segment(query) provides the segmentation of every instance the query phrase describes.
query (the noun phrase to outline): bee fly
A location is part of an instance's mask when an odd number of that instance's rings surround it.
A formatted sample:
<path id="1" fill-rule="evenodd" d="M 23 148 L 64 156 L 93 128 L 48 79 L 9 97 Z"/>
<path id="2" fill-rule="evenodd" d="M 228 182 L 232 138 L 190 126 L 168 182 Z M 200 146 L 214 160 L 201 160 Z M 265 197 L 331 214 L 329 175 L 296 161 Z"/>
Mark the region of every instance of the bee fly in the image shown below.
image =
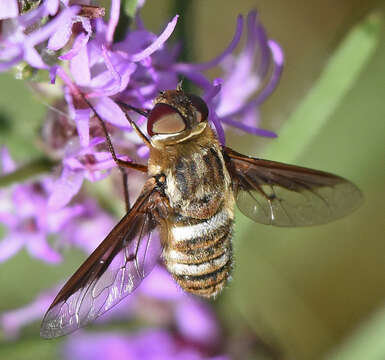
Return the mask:
<path id="1" fill-rule="evenodd" d="M 346 215 L 359 206 L 362 196 L 356 186 L 341 177 L 324 172 L 245 156 L 227 147 L 221 146 L 208 123 L 208 108 L 204 101 L 197 96 L 185 93 L 179 88 L 163 92 L 156 98 L 154 108 L 148 112 L 121 104 L 125 107 L 138 112 L 148 118 L 147 125 L 148 139 L 127 115 L 128 120 L 151 150 L 147 166 L 123 161 L 117 158 L 102 120 L 88 101 L 83 99 L 94 111 L 105 132 L 108 145 L 114 159 L 120 168 L 129 167 L 147 173 L 148 177 L 138 198 L 129 211 L 63 287 L 49 308 L 42 323 L 41 336 L 47 338 L 61 336 L 73 331 L 104 313 L 133 291 L 152 269 L 160 257 L 175 280 L 186 292 L 205 297 L 215 297 L 224 287 L 232 269 L 232 239 L 235 202 L 244 214 L 259 223 L 280 226 L 305 226 L 325 223 Z"/>

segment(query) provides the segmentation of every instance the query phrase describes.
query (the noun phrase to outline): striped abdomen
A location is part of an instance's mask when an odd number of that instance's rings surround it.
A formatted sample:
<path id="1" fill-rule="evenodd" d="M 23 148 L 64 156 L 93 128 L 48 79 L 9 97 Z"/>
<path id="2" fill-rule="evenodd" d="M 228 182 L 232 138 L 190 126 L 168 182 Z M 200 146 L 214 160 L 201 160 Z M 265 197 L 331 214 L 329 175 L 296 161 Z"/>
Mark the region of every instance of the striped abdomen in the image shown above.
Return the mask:
<path id="1" fill-rule="evenodd" d="M 232 251 L 231 240 L 233 225 L 233 213 L 222 206 L 215 215 L 208 219 L 200 220 L 191 218 L 181 217 L 171 226 L 169 237 L 169 241 L 164 252 L 164 258 L 166 266 L 174 278 L 184 290 L 199 296 L 212 297 L 219 293 L 225 284 L 228 277 L 229 277 L 232 265 Z"/>

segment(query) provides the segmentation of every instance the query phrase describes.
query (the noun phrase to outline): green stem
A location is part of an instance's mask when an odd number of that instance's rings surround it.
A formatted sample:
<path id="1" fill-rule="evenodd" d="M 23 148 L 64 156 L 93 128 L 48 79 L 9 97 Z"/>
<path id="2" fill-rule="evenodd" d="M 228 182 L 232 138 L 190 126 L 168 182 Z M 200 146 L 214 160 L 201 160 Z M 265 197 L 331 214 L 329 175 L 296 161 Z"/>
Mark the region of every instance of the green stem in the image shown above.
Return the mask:
<path id="1" fill-rule="evenodd" d="M 174 32 L 176 39 L 182 43 L 182 47 L 180 55 L 178 60 L 182 62 L 189 62 L 193 61 L 195 57 L 194 54 L 194 25 L 195 23 L 194 18 L 194 14 L 193 1 L 186 1 L 174 0 L 171 4 L 170 12 L 172 16 L 179 14 L 178 24 L 177 25 Z M 192 83 L 187 79 L 183 79 L 183 87 L 186 92 L 194 92 L 194 87 Z"/>
<path id="2" fill-rule="evenodd" d="M 10 173 L 0 176 L 0 188 L 9 186 L 15 183 L 19 183 L 31 178 L 32 177 L 39 175 L 43 173 L 50 172 L 57 163 L 47 158 L 39 158 L 27 164 Z"/>

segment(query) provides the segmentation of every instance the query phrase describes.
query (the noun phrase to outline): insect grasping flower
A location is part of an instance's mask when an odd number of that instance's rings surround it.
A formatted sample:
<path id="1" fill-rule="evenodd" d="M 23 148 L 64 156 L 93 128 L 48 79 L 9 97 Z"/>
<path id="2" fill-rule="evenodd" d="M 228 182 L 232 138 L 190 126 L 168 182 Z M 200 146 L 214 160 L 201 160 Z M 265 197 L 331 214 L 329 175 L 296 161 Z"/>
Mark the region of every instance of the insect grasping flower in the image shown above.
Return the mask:
<path id="1" fill-rule="evenodd" d="M 7 21 L 15 25 L 6 31 L 0 42 L 5 50 L 13 46 L 20 50 L 20 56 L 16 56 L 3 63 L 4 70 L 24 59 L 33 67 L 49 69 L 53 82 L 59 76 L 64 83 L 65 98 L 68 106 L 68 123 L 75 124 L 79 140 L 78 145 L 88 150 L 88 158 L 97 161 L 99 156 L 91 145 L 96 141 L 90 128 L 92 113 L 82 97 L 86 97 L 101 117 L 111 125 L 110 130 L 113 142 L 133 145 L 127 154 L 146 158 L 149 150 L 139 143 L 117 101 L 124 102 L 142 109 L 151 108 L 153 99 L 160 91 L 176 87 L 180 75 L 185 76 L 202 89 L 210 111 L 210 119 L 214 124 L 221 142 L 226 141 L 222 124 L 234 126 L 245 131 L 264 136 L 276 136 L 271 132 L 258 128 L 257 116 L 250 120 L 258 111 L 258 107 L 276 85 L 282 66 L 282 53 L 278 45 L 267 38 L 255 12 L 249 14 L 247 20 L 247 37 L 245 47 L 238 56 L 232 55 L 241 38 L 244 26 L 242 16 L 238 18 L 234 38 L 226 49 L 212 60 L 201 64 L 178 63 L 179 46 L 169 47 L 166 42 L 177 24 L 177 15 L 172 19 L 158 36 L 145 29 L 139 15 L 136 16 L 136 28 L 128 30 L 122 41 L 114 43 L 113 38 L 119 17 L 120 1 L 112 0 L 109 23 L 96 16 L 85 16 L 84 5 L 69 6 L 68 0 L 60 4 L 57 0 L 45 0 L 35 9 L 16 17 L 13 10 L 3 16 L 13 17 L 4 21 L 3 30 L 8 28 Z M 63 170 L 56 188 L 67 195 L 57 196 L 59 190 L 50 197 L 50 206 L 57 209 L 67 204 L 80 188 L 83 177 L 79 166 L 75 166 L 68 158 L 67 149 L 73 146 L 74 138 L 69 136 L 57 153 L 67 154 L 61 159 Z M 57 51 L 70 44 L 69 50 L 48 62 L 52 65 L 43 64 L 44 43 L 50 51 Z M 220 65 L 223 70 L 223 79 L 218 79 L 212 84 L 202 72 Z M 145 126 L 146 118 L 135 114 L 129 114 L 141 128 Z M 30 62 L 24 55 L 33 51 L 40 58 L 39 62 Z M 41 26 L 41 20 L 54 14 L 54 19 Z M 27 30 L 37 26 L 39 37 Z M 260 94 L 256 99 L 249 99 L 255 92 Z M 56 141 L 45 138 L 45 142 L 52 143 Z M 36 38 L 42 45 L 36 48 Z M 91 177 L 94 181 L 102 177 Z M 60 64 L 68 64 L 65 69 Z"/>

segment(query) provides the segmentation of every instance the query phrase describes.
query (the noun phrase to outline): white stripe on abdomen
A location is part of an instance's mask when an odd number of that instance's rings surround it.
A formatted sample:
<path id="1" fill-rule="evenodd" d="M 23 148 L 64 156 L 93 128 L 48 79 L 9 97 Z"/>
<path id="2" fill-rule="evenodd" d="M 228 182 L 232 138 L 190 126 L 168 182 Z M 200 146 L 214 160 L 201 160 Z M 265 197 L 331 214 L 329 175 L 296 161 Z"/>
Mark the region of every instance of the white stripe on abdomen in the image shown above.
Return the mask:
<path id="1" fill-rule="evenodd" d="M 222 267 L 226 264 L 229 259 L 229 254 L 226 250 L 221 256 L 217 258 L 210 261 L 199 264 L 185 264 L 173 262 L 169 262 L 168 265 L 170 272 L 176 275 L 190 275 L 197 276 L 202 275 L 213 272 Z"/>
<path id="2" fill-rule="evenodd" d="M 228 223 L 229 217 L 228 211 L 223 208 L 222 210 L 209 219 L 193 225 L 177 226 L 173 227 L 172 230 L 173 240 L 176 242 L 186 241 L 198 238 L 202 238 L 216 230 L 222 226 Z"/>

